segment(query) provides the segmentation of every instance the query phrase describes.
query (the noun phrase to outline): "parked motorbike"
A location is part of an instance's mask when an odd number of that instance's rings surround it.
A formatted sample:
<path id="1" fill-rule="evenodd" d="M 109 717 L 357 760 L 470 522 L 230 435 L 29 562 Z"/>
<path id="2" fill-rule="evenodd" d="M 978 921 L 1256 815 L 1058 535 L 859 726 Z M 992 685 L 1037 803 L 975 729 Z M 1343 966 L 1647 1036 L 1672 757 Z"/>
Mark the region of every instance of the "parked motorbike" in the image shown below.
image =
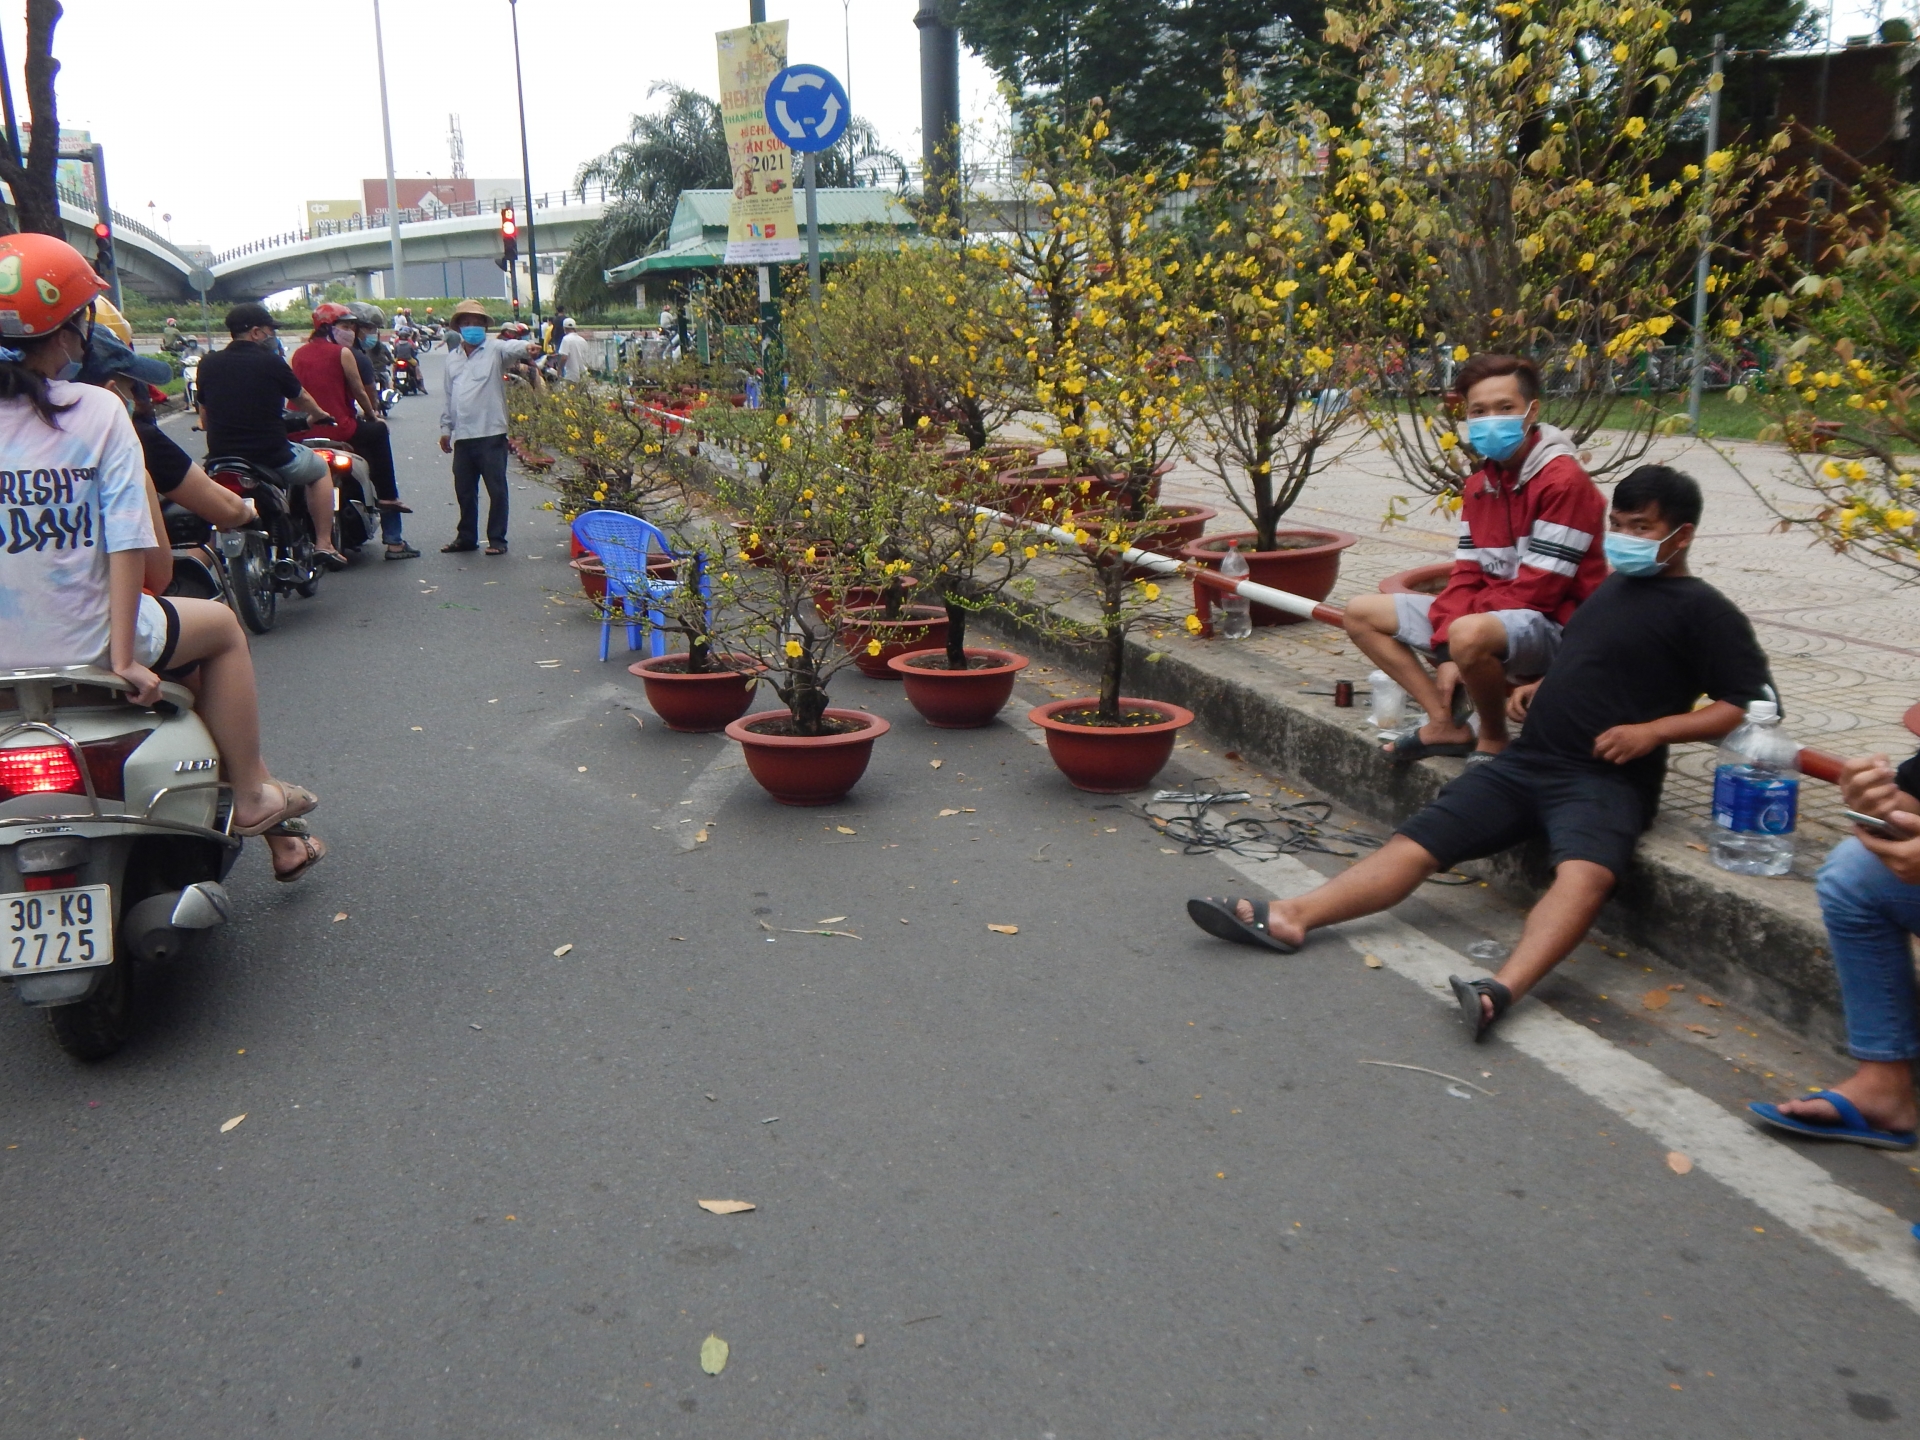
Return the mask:
<path id="1" fill-rule="evenodd" d="M 190 409 L 196 407 L 198 402 L 197 376 L 201 358 L 197 345 L 181 356 L 183 384 L 183 397 L 186 404 Z"/>
<path id="2" fill-rule="evenodd" d="M 167 682 L 153 708 L 134 706 L 127 697 L 131 686 L 110 671 L 85 666 L 0 672 L 0 977 L 25 1005 L 46 1009 L 56 1042 L 76 1059 L 99 1060 L 119 1049 L 130 1035 L 136 1010 L 135 966 L 181 955 L 198 934 L 226 922 L 232 907 L 223 883 L 243 844 L 231 834 L 231 792 L 219 779 L 219 756 L 186 688 Z"/>

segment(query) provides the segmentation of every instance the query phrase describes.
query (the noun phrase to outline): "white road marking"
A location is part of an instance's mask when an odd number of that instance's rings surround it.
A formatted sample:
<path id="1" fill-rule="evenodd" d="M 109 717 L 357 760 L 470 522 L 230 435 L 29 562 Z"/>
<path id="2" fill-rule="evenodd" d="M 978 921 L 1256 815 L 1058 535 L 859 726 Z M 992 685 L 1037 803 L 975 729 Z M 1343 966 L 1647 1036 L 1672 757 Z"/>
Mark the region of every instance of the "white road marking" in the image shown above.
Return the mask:
<path id="1" fill-rule="evenodd" d="M 1841 1185 L 1825 1170 L 1700 1094 L 1546 1006 L 1527 1003 L 1503 1020 L 1497 1035 L 1668 1148 L 1683 1151 L 1703 1171 L 1824 1250 L 1911 1309 L 1920 1312 L 1920 1255 L 1907 1220 Z M 1446 977 L 1489 973 L 1474 962 L 1396 917 L 1381 915 L 1337 926 L 1332 933 L 1371 954 L 1451 1010 L 1457 1008 Z M 1321 883 L 1325 878 L 1292 856 L 1254 862 L 1220 851 L 1220 859 L 1267 895 L 1295 896 Z"/>
<path id="2" fill-rule="evenodd" d="M 712 814 L 746 775 L 744 751 L 738 742 L 729 740 L 692 782 L 679 804 L 692 806 L 703 825 L 700 829 L 676 832 L 675 840 L 682 851 L 693 849 L 698 842 L 696 836 L 704 833 L 704 826 L 712 823 Z"/>

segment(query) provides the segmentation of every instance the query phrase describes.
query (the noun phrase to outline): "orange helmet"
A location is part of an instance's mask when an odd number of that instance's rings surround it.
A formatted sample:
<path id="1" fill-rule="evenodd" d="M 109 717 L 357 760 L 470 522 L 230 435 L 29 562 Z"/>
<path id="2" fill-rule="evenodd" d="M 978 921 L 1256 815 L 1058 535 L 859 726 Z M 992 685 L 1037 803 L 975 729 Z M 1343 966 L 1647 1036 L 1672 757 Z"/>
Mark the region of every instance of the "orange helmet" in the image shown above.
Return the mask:
<path id="1" fill-rule="evenodd" d="M 313 323 L 316 328 L 343 323 L 350 323 L 354 318 L 353 312 L 345 305 L 335 302 L 324 302 L 315 308 L 312 314 Z"/>
<path id="2" fill-rule="evenodd" d="M 76 249 L 56 237 L 33 233 L 22 233 L 0 237 L 0 334 L 11 338 L 49 335 L 93 303 L 94 299 L 109 288 Z"/>

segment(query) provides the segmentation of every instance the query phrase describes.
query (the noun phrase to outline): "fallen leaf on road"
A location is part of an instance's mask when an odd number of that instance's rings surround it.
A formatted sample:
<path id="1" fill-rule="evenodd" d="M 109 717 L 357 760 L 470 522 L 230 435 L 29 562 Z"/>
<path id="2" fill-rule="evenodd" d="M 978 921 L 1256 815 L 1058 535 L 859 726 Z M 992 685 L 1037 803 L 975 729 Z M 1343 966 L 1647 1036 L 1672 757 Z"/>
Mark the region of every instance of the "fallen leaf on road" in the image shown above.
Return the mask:
<path id="1" fill-rule="evenodd" d="M 852 835 L 858 833 L 855 829 L 838 824 L 835 828 L 837 832 L 841 834 Z"/>
<path id="2" fill-rule="evenodd" d="M 557 947 L 552 953 L 556 958 L 565 956 L 574 948 L 573 944 L 570 942 Z"/>
<path id="3" fill-rule="evenodd" d="M 1713 1008 L 1722 1008 L 1724 1003 L 1703 994 L 1698 994 L 1695 998 L 1698 1003 Z"/>
<path id="4" fill-rule="evenodd" d="M 1708 1038 L 1716 1038 L 1718 1032 L 1710 1027 L 1696 1024 L 1687 1024 L 1684 1029 Z"/>
<path id="5" fill-rule="evenodd" d="M 1167 854 L 1177 854 L 1180 852 L 1175 848 L 1163 847 L 1159 847 L 1160 853 Z"/>
<path id="6" fill-rule="evenodd" d="M 588 767 L 584 766 L 577 766 L 577 773 L 586 773 Z"/>
<path id="7" fill-rule="evenodd" d="M 975 807 L 961 807 L 961 813 L 977 813 Z"/>
<path id="8" fill-rule="evenodd" d="M 723 1371 L 728 1361 L 730 1350 L 729 1344 L 716 1335 L 710 1334 L 700 1348 L 700 1364 L 705 1373 L 716 1376 Z"/>
<path id="9" fill-rule="evenodd" d="M 709 838 L 709 833 L 707 829 L 703 827 L 697 831 L 694 837 L 694 843 L 698 844 L 707 842 Z"/>
<path id="10" fill-rule="evenodd" d="M 855 1348 L 864 1348 L 866 1341 L 864 1333 L 857 1333 L 854 1340 Z"/>
<path id="11" fill-rule="evenodd" d="M 959 809 L 951 808 L 943 808 L 938 813 L 939 818 L 949 817 L 960 813 Z"/>
<path id="12" fill-rule="evenodd" d="M 911 923 L 907 918 L 901 918 L 899 923 L 906 925 Z"/>
<path id="13" fill-rule="evenodd" d="M 846 915 L 841 915 L 817 920 L 813 923 L 820 925 L 826 925 L 837 924 L 844 921 L 848 918 Z"/>
<path id="14" fill-rule="evenodd" d="M 677 935 L 667 937 L 671 941 L 679 941 L 684 942 L 687 938 Z"/>
<path id="15" fill-rule="evenodd" d="M 931 768 L 938 769 L 942 767 L 943 761 L 938 759 L 934 759 L 929 762 Z"/>
<path id="16" fill-rule="evenodd" d="M 805 934 L 860 939 L 857 934 L 838 929 L 773 927 L 760 920 L 761 929 L 772 932 L 776 930 L 780 933 Z"/>
<path id="17" fill-rule="evenodd" d="M 697 1203 L 700 1208 L 716 1215 L 728 1215 L 753 1211 L 757 1208 L 754 1203 L 735 1200 L 698 1200 Z"/>
<path id="18" fill-rule="evenodd" d="M 635 723 L 637 727 L 644 729 L 644 722 L 642 716 L 636 712 L 629 711 L 628 713 Z"/>
<path id="19" fill-rule="evenodd" d="M 537 660 L 533 662 L 537 667 L 544 668 L 556 668 L 563 663 L 561 659 L 553 659 L 549 660 Z"/>
<path id="20" fill-rule="evenodd" d="M 1663 1008 L 1670 1002 L 1671 996 L 1667 989 L 1648 991 L 1642 998 L 1641 1002 L 1644 1008 L 1651 1010 L 1657 1010 Z"/>
<path id="21" fill-rule="evenodd" d="M 423 726 L 411 726 L 411 730 L 415 732 L 423 732 L 424 728 Z"/>
<path id="22" fill-rule="evenodd" d="M 333 923 L 338 923 L 349 919 L 349 913 L 344 911 L 339 911 L 333 917 Z"/>
<path id="23" fill-rule="evenodd" d="M 1678 1175 L 1685 1175 L 1691 1172 L 1694 1167 L 1694 1162 L 1684 1153 L 1677 1151 L 1669 1151 L 1665 1157 L 1668 1168 Z"/>
<path id="24" fill-rule="evenodd" d="M 1379 957 L 1371 953 L 1363 954 L 1363 963 L 1368 968 L 1383 968 L 1383 962 Z"/>
<path id="25" fill-rule="evenodd" d="M 990 923 L 987 927 L 990 932 L 1008 935 L 1018 934 L 1018 926 Z"/>
<path id="26" fill-rule="evenodd" d="M 230 1132 L 247 1118 L 247 1111 L 227 1120 L 220 1127 L 220 1133 L 224 1134 Z"/>
<path id="27" fill-rule="evenodd" d="M 1664 987 L 1669 991 L 1675 992 L 1684 991 L 1685 985 L 1681 983 L 1672 983 Z"/>

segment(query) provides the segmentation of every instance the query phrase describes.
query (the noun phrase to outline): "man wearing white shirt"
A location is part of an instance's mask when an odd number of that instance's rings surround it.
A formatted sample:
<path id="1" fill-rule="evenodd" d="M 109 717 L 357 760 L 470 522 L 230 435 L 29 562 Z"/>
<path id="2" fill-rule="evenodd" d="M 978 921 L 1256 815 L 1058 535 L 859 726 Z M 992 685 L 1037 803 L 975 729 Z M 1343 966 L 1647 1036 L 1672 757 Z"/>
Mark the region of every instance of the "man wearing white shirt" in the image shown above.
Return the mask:
<path id="1" fill-rule="evenodd" d="M 478 302 L 463 299 L 449 317 L 460 342 L 447 354 L 440 442 L 443 452 L 453 456 L 452 472 L 459 511 L 456 538 L 442 553 L 468 552 L 477 548 L 478 483 L 484 479 L 488 497 L 487 556 L 505 555 L 508 546 L 507 419 L 504 377 L 507 367 L 538 353 L 539 347 L 531 341 L 504 341 L 488 336 L 489 315 Z"/>
<path id="2" fill-rule="evenodd" d="M 562 379 L 569 383 L 582 383 L 589 377 L 589 344 L 585 337 L 578 333 L 573 317 L 567 316 L 563 323 L 563 336 L 557 348 L 557 354 L 562 366 Z"/>

